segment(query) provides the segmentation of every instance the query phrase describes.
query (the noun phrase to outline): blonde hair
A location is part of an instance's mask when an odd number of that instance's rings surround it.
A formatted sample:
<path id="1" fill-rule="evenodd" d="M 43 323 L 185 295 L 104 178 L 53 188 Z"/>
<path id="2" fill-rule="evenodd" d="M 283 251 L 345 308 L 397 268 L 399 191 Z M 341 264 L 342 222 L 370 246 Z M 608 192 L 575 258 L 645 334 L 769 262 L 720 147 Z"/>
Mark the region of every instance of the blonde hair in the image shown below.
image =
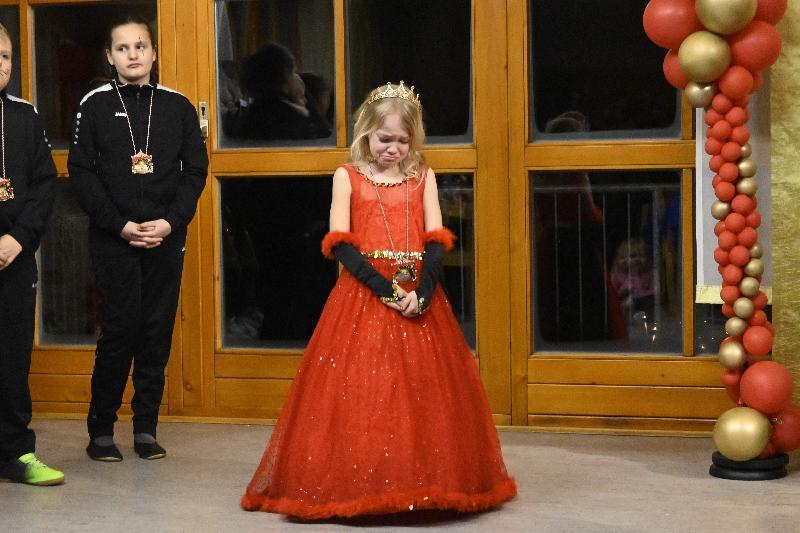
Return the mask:
<path id="1" fill-rule="evenodd" d="M 0 37 L 5 37 L 8 41 L 13 47 L 13 43 L 10 34 L 2 23 L 0 23 Z"/>
<path id="2" fill-rule="evenodd" d="M 353 141 L 351 145 L 351 162 L 368 162 L 373 159 L 369 146 L 369 136 L 383 125 L 385 118 L 393 113 L 398 115 L 404 128 L 409 134 L 409 150 L 407 155 L 400 163 L 400 170 L 407 175 L 417 176 L 424 161 L 424 157 L 421 150 L 425 140 L 425 132 L 421 109 L 415 104 L 405 99 L 394 97 L 383 98 L 368 104 L 370 96 L 377 91 L 386 89 L 386 84 L 372 91 L 354 113 L 355 119 Z M 397 88 L 397 84 L 392 87 Z"/>

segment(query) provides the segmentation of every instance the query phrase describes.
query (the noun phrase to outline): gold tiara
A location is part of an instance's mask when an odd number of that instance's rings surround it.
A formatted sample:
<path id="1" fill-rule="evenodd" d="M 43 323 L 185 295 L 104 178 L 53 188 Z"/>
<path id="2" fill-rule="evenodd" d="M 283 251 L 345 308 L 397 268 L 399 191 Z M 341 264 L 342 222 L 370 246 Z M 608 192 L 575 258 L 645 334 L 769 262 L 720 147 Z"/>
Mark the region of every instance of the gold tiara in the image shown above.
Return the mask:
<path id="1" fill-rule="evenodd" d="M 407 89 L 401 79 L 397 88 L 395 89 L 390 82 L 387 82 L 386 86 L 381 86 L 373 91 L 373 92 L 367 101 L 367 106 L 378 100 L 386 98 L 400 98 L 408 101 L 416 105 L 419 110 L 421 107 L 420 94 L 414 92 L 414 85 Z"/>

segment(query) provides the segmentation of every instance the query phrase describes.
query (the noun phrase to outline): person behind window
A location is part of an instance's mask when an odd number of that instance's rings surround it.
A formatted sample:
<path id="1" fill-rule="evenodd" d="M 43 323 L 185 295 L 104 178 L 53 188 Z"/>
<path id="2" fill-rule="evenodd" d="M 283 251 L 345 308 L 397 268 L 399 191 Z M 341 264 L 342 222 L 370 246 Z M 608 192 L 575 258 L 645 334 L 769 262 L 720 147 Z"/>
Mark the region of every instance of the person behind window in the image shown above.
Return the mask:
<path id="1" fill-rule="evenodd" d="M 297 73 L 294 57 L 288 49 L 278 43 L 269 43 L 244 61 L 241 74 L 241 85 L 249 100 L 242 123 L 240 136 L 251 139 L 278 140 L 309 139 L 327 137 L 331 132 L 312 116 L 307 106 L 303 81 Z"/>
<path id="2" fill-rule="evenodd" d="M 68 156 L 68 168 L 76 199 L 90 218 L 89 247 L 101 303 L 99 318 L 101 328 L 91 383 L 91 399 L 87 422 L 90 441 L 86 449 L 89 458 L 100 461 L 122 461 L 122 455 L 114 442 L 114 428 L 132 361 L 134 393 L 132 401 L 135 452 L 144 459 L 161 459 L 167 452 L 156 442 L 156 430 L 179 295 L 187 227 L 195 213 L 197 201 L 205 185 L 208 160 L 194 107 L 183 95 L 156 83 L 154 35 L 145 19 L 128 14 L 110 26 L 106 43 L 106 57 L 114 71 L 112 80 L 84 96 L 74 122 L 74 133 Z"/>
<path id="3" fill-rule="evenodd" d="M 334 172 L 329 232 L 322 241 L 323 255 L 340 260 L 344 268 L 325 305 L 265 453 L 240 502 L 245 509 L 275 512 L 309 519 L 441 509 L 475 512 L 494 507 L 516 496 L 516 484 L 507 473 L 478 369 L 438 279 L 445 250 L 452 247 L 455 236 L 442 225 L 435 174 L 424 162 L 420 151 L 425 135 L 418 95 L 401 84 L 375 88 L 357 111 L 350 162 Z"/>
<path id="4" fill-rule="evenodd" d="M 30 103 L 10 95 L 6 91 L 12 71 L 12 43 L 6 28 L 0 24 L 0 137 L 0 158 L 2 162 L 0 180 L 0 323 L 3 329 L 0 344 L 0 481 L 11 481 L 37 485 L 56 485 L 64 482 L 64 474 L 42 463 L 35 455 L 35 433 L 30 428 L 32 405 L 28 382 L 33 344 L 37 277 L 36 252 L 54 206 L 56 169 L 52 159 L 50 146 L 41 121 L 35 109 Z"/>

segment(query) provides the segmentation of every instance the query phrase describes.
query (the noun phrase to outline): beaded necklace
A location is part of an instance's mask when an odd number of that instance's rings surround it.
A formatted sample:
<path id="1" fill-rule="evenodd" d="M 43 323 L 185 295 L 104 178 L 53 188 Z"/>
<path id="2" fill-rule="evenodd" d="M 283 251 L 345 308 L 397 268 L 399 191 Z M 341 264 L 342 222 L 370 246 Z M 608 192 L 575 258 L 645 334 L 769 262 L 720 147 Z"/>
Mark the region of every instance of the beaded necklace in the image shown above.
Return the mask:
<path id="1" fill-rule="evenodd" d="M 369 180 L 373 185 L 386 229 L 387 233 L 394 257 L 393 264 L 398 265 L 393 277 L 393 282 L 397 284 L 407 283 L 416 279 L 416 273 L 413 260 L 410 259 L 409 238 L 410 216 L 410 187 L 408 178 L 403 179 L 406 186 L 406 250 L 405 254 L 396 250 L 389 225 L 387 216 L 384 209 L 379 191 L 379 186 L 375 179 L 370 165 L 368 163 L 367 170 L 369 173 Z"/>

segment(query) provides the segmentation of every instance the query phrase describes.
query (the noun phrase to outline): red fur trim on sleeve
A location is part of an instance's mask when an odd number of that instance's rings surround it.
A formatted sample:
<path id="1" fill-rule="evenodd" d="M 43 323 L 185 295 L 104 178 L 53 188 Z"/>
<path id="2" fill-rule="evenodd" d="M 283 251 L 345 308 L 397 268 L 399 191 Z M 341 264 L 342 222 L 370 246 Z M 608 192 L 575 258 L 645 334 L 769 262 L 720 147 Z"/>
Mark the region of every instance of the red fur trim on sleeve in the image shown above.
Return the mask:
<path id="1" fill-rule="evenodd" d="M 321 244 L 321 248 L 323 256 L 328 259 L 334 259 L 333 250 L 337 245 L 344 243 L 350 244 L 357 248 L 360 248 L 360 239 L 355 234 L 351 232 L 331 231 L 324 237 Z"/>
<path id="2" fill-rule="evenodd" d="M 454 243 L 457 238 L 449 229 L 443 227 L 435 230 L 424 232 L 423 238 L 425 243 L 432 242 L 437 242 L 444 245 L 445 251 L 449 251 L 454 247 Z"/>

